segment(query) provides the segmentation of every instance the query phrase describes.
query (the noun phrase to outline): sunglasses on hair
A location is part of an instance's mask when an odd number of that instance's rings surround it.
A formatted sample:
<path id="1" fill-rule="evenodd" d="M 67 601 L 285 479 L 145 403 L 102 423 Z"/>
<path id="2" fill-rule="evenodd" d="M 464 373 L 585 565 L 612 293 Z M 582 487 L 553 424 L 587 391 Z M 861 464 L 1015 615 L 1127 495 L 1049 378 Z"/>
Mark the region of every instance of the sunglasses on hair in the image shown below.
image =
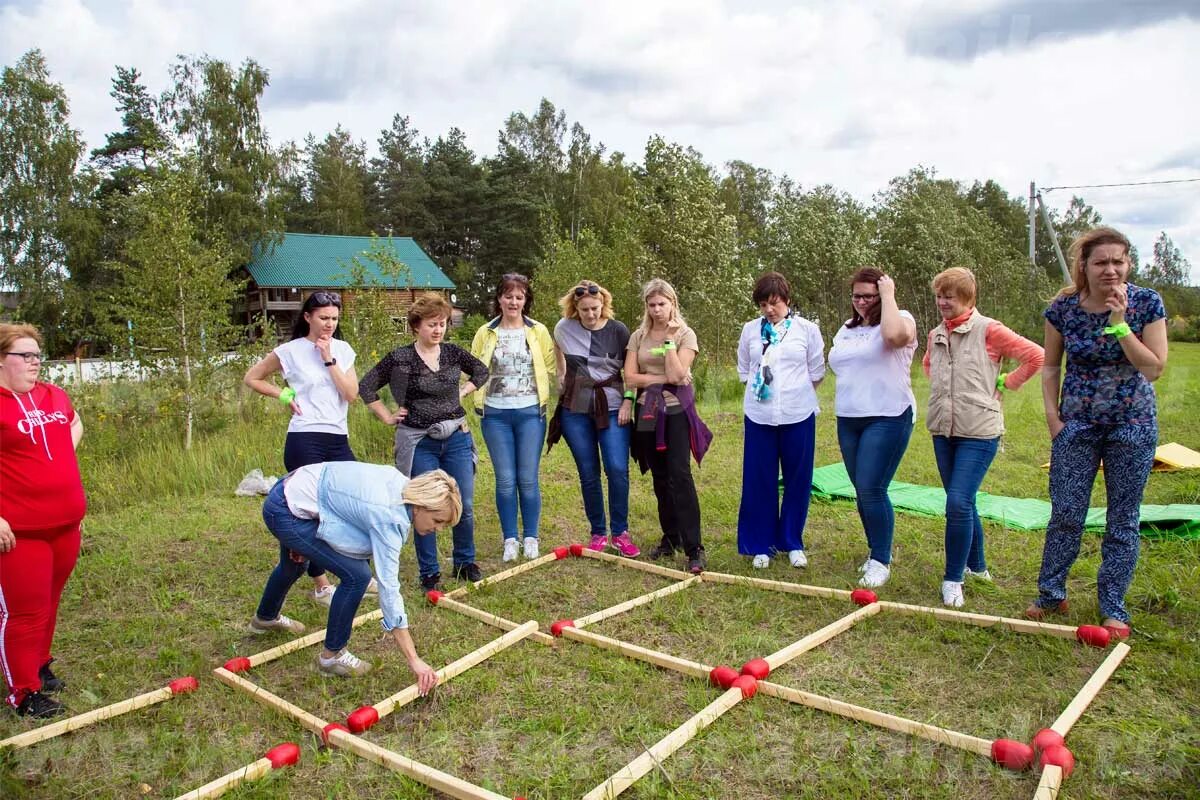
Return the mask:
<path id="1" fill-rule="evenodd" d="M 517 273 L 506 273 L 501 276 L 501 280 L 504 282 L 517 282 L 525 284 L 529 284 L 529 278 L 523 274 Z"/>
<path id="2" fill-rule="evenodd" d="M 327 306 L 332 305 L 340 307 L 342 301 L 339 293 L 335 292 L 317 291 L 312 294 L 313 301 L 320 306 Z"/>
<path id="3" fill-rule="evenodd" d="M 574 290 L 574 294 L 577 298 L 582 297 L 586 294 L 591 295 L 597 295 L 599 292 L 599 286 L 593 284 L 588 286 L 577 286 Z"/>

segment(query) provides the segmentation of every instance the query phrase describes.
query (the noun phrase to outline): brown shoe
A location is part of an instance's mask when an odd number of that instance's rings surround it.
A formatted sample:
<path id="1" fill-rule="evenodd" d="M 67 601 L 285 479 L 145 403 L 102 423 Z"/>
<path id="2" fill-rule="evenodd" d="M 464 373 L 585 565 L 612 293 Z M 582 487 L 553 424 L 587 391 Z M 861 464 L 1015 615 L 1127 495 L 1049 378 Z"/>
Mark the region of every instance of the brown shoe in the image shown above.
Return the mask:
<path id="1" fill-rule="evenodd" d="M 1046 616 L 1054 614 L 1066 614 L 1069 609 L 1069 605 L 1068 601 L 1064 599 L 1052 607 L 1044 607 L 1040 606 L 1035 602 L 1025 609 L 1023 616 L 1028 619 L 1039 621 L 1043 620 Z"/>

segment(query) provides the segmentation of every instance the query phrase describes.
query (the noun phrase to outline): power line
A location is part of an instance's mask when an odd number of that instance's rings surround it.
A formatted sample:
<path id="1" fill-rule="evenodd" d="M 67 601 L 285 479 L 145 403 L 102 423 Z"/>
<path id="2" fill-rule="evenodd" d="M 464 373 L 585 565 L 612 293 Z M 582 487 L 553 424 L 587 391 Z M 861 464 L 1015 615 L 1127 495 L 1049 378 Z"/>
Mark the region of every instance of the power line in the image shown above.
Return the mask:
<path id="1" fill-rule="evenodd" d="M 1156 185 L 1200 182 L 1200 178 L 1192 178 L 1188 179 L 1179 179 L 1133 182 L 1067 186 L 1040 187 L 1040 191 L 1044 192 L 1048 192 L 1059 189 L 1081 189 L 1122 187 Z"/>

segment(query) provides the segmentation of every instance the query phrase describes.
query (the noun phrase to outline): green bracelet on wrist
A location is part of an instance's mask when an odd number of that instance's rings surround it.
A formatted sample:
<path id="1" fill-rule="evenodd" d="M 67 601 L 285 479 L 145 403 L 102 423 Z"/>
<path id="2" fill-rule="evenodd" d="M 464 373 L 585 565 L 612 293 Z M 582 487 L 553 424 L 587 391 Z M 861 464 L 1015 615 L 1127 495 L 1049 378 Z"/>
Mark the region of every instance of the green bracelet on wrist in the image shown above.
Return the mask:
<path id="1" fill-rule="evenodd" d="M 996 383 L 996 389 L 1000 391 L 1007 391 L 1007 386 L 1006 388 L 1005 382 L 1008 376 L 1008 373 L 1000 373 L 997 378 Z"/>
<path id="2" fill-rule="evenodd" d="M 1103 332 L 1106 334 L 1110 334 L 1119 339 L 1129 335 L 1133 332 L 1132 331 L 1128 323 L 1124 322 L 1118 324 L 1104 327 Z"/>
<path id="3" fill-rule="evenodd" d="M 280 403 L 284 405 L 288 405 L 296 398 L 296 391 L 291 387 L 285 387 L 280 393 L 278 398 Z"/>
<path id="4" fill-rule="evenodd" d="M 623 399 L 631 400 L 631 401 L 635 400 L 636 395 L 634 391 L 630 390 L 626 390 L 623 395 Z"/>

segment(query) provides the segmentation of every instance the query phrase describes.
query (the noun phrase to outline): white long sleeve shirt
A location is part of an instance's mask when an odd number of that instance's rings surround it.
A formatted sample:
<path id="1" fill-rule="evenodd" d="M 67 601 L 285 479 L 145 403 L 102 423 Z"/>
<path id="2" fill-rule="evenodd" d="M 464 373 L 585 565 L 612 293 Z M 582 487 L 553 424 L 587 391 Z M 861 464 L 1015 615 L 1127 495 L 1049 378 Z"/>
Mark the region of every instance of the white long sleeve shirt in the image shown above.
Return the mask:
<path id="1" fill-rule="evenodd" d="M 760 400 L 754 395 L 754 379 L 764 359 L 761 316 L 744 324 L 738 346 L 738 376 L 746 385 L 744 397 L 744 414 L 755 424 L 777 426 L 801 422 L 820 410 L 814 386 L 825 374 L 824 346 L 819 328 L 813 323 L 793 313 L 790 326 L 785 332 L 783 320 L 775 326 L 780 338 L 777 344 L 771 345 L 765 354 L 773 376 L 768 399 Z"/>

